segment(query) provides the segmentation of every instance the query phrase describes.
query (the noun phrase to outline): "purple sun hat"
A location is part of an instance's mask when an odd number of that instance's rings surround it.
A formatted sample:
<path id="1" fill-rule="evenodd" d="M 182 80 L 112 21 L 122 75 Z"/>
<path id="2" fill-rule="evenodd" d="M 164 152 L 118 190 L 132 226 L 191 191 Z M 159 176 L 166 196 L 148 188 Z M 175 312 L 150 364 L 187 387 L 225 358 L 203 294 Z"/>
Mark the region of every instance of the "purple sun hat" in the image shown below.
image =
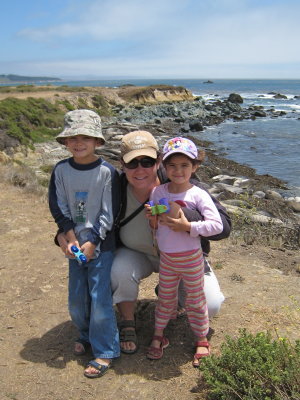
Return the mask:
<path id="1" fill-rule="evenodd" d="M 198 151 L 196 145 L 190 140 L 186 138 L 180 137 L 174 137 L 176 138 L 169 139 L 165 144 L 163 148 L 163 160 L 164 160 L 171 155 L 177 153 L 185 154 L 187 156 L 192 159 L 197 159 L 198 157 Z"/>

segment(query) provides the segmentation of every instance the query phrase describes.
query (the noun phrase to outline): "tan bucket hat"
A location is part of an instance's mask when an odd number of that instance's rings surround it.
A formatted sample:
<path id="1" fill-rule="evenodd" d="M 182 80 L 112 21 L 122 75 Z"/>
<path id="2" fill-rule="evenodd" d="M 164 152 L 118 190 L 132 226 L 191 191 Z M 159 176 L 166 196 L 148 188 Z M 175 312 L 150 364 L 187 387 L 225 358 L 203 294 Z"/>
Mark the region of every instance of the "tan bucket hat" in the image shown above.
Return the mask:
<path id="1" fill-rule="evenodd" d="M 121 144 L 121 156 L 126 164 L 138 156 L 148 156 L 154 159 L 157 159 L 159 150 L 158 144 L 156 140 L 152 134 L 146 131 L 139 130 L 133 131 L 123 136 Z"/>
<path id="2" fill-rule="evenodd" d="M 83 135 L 96 138 L 103 144 L 105 143 L 105 139 L 102 133 L 101 123 L 101 119 L 99 115 L 93 111 L 84 109 L 71 111 L 66 113 L 64 119 L 64 130 L 55 138 L 59 143 L 64 144 L 65 138 L 79 135 Z"/>

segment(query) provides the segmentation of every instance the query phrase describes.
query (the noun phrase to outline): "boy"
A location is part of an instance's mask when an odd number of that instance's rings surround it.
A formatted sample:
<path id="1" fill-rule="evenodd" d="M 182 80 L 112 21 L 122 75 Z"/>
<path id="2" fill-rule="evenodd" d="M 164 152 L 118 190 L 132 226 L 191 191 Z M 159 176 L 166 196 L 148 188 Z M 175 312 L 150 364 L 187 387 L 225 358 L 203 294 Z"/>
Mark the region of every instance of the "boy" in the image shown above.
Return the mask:
<path id="1" fill-rule="evenodd" d="M 69 310 L 72 321 L 79 330 L 79 339 L 75 342 L 74 355 L 82 355 L 91 346 L 95 359 L 89 362 L 85 370 L 84 375 L 89 378 L 101 377 L 111 365 L 112 359 L 119 356 L 119 339 L 115 316 L 113 308 L 110 281 L 110 274 L 115 246 L 114 232 L 112 231 L 114 219 L 119 209 L 119 179 L 118 174 L 110 164 L 98 157 L 95 153 L 95 148 L 105 143 L 101 128 L 101 119 L 95 112 L 88 110 L 76 110 L 66 113 L 64 120 L 64 130 L 55 138 L 58 142 L 65 145 L 71 153 L 73 157 L 60 161 L 55 167 L 52 174 L 49 189 L 49 202 L 50 210 L 60 231 L 64 232 L 68 241 L 66 253 L 69 258 Z M 87 263 L 81 263 L 75 259 L 71 249 L 74 245 L 82 251 L 87 259 Z"/>

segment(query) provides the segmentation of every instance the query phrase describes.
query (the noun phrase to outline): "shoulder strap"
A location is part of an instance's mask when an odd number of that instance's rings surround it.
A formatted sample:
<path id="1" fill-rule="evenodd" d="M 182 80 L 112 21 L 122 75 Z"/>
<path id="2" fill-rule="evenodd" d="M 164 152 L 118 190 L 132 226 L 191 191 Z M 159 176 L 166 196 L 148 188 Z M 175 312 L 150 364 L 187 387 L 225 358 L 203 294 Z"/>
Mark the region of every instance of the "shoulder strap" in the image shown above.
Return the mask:
<path id="1" fill-rule="evenodd" d="M 125 225 L 137 215 L 144 209 L 144 205 L 146 204 L 148 200 L 147 200 L 142 204 L 132 213 L 126 218 L 122 221 L 120 222 L 119 227 L 121 227 Z"/>
<path id="2" fill-rule="evenodd" d="M 121 183 L 121 207 L 120 212 L 116 220 L 115 225 L 119 228 L 125 225 L 137 215 L 144 209 L 144 205 L 149 201 L 147 200 L 136 209 L 133 213 L 128 216 L 123 220 L 122 219 L 124 218 L 127 206 L 127 188 L 128 182 L 124 173 L 122 173 L 120 177 Z"/>

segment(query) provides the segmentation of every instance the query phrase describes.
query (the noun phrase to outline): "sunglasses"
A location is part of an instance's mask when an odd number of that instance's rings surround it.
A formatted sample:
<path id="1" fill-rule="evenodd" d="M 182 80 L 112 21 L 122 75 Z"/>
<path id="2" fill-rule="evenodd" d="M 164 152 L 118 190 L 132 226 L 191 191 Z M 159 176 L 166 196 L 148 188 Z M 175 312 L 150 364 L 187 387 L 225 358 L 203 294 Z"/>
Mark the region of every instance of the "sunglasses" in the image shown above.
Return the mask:
<path id="1" fill-rule="evenodd" d="M 144 168 L 150 168 L 154 166 L 156 164 L 157 160 L 149 157 L 145 157 L 141 159 L 137 159 L 135 158 L 128 163 L 124 163 L 124 166 L 129 169 L 134 169 L 138 168 L 139 165 Z"/>

